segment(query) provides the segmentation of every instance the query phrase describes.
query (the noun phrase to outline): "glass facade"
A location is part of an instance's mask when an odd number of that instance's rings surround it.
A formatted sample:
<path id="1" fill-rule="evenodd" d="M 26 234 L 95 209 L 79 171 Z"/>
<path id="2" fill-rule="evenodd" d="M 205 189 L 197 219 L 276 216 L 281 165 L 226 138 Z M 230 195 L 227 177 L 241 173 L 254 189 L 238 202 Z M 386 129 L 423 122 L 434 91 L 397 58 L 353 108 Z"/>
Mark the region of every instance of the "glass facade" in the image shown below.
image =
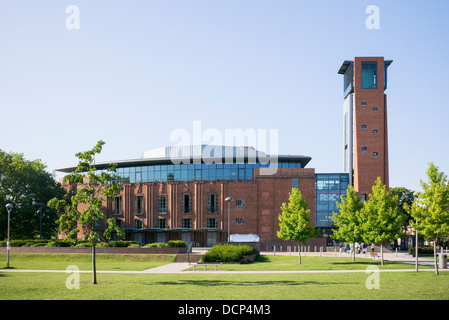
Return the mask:
<path id="1" fill-rule="evenodd" d="M 315 223 L 317 227 L 324 228 L 328 228 L 334 225 L 332 218 L 333 212 L 338 212 L 337 202 L 340 202 L 341 195 L 345 196 L 349 181 L 349 175 L 345 173 L 346 174 L 315 174 Z"/>
<path id="2" fill-rule="evenodd" d="M 362 62 L 361 65 L 362 71 L 361 76 L 362 84 L 361 82 L 362 89 L 376 89 L 377 87 L 377 62 Z"/>
<path id="3" fill-rule="evenodd" d="M 174 181 L 209 181 L 226 180 L 245 181 L 253 180 L 253 169 L 260 168 L 268 168 L 271 164 L 249 163 L 235 163 L 231 164 L 181 164 L 177 165 L 169 164 L 159 164 L 140 166 L 118 167 L 116 173 L 117 177 L 116 181 L 123 183 L 161 182 Z M 301 162 L 289 161 L 287 162 L 281 162 L 277 163 L 277 168 L 301 168 Z"/>

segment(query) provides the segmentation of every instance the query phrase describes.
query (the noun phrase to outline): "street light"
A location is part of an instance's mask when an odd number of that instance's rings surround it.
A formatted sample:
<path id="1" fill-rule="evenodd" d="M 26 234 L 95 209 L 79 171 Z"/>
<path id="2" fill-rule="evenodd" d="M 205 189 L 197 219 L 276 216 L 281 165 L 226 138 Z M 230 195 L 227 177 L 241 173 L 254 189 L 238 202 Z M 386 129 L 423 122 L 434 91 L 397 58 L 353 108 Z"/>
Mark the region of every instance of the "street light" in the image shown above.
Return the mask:
<path id="1" fill-rule="evenodd" d="M 230 205 L 231 201 L 235 200 L 231 197 L 228 197 L 224 200 L 228 202 L 228 244 L 230 241 Z"/>
<path id="2" fill-rule="evenodd" d="M 38 211 L 40 219 L 40 234 L 39 238 L 41 241 L 42 237 L 42 209 L 45 204 L 43 203 L 39 203 L 33 202 L 33 204 L 39 206 Z"/>
<path id="3" fill-rule="evenodd" d="M 6 206 L 8 213 L 7 231 L 7 268 L 9 268 L 9 264 L 10 246 L 9 242 L 10 234 L 10 212 L 13 207 L 13 205 L 9 203 Z"/>
<path id="4" fill-rule="evenodd" d="M 418 266 L 419 262 L 418 259 L 418 231 L 415 227 L 415 260 L 416 258 L 415 265 L 415 270 L 418 271 Z M 419 193 L 418 192 L 414 192 L 414 194 L 413 194 L 415 198 L 414 200 L 415 200 L 419 197 Z M 416 225 L 418 225 L 418 221 L 416 218 Z"/>

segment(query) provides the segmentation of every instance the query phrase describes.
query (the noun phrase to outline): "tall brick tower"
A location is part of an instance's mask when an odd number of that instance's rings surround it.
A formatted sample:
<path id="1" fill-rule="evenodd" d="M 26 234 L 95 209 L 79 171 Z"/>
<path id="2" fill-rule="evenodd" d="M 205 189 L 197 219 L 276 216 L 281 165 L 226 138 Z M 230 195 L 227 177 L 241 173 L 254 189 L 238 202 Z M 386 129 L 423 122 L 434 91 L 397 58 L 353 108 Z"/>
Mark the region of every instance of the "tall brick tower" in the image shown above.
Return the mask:
<path id="1" fill-rule="evenodd" d="M 387 111 L 387 98 L 385 92 L 387 88 L 387 70 L 392 61 L 386 60 L 382 57 L 357 57 L 352 60 L 344 61 L 338 73 L 344 75 L 344 93 L 343 112 L 344 132 L 343 136 L 344 158 L 344 172 L 349 172 L 350 183 L 362 198 L 366 199 L 371 192 L 376 179 L 380 176 L 385 186 L 389 187 L 388 156 Z"/>

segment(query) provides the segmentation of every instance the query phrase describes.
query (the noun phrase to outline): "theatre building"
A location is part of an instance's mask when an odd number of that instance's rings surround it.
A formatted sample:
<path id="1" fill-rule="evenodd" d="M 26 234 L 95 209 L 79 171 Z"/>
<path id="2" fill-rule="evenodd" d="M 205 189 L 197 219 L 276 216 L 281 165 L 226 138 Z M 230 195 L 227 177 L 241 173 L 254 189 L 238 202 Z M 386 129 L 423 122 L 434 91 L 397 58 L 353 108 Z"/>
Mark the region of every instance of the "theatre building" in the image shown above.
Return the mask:
<path id="1" fill-rule="evenodd" d="M 143 152 L 140 158 L 132 160 L 111 161 L 117 164 L 117 182 L 122 183 L 123 189 L 113 202 L 105 201 L 105 210 L 108 217 L 114 218 L 125 232 L 127 240 L 133 240 L 142 244 L 175 240 L 184 240 L 198 246 L 212 246 L 220 242 L 226 242 L 229 235 L 258 235 L 261 249 L 284 243 L 277 236 L 282 203 L 287 202 L 292 188 L 298 188 L 306 199 L 311 213 L 310 222 L 321 229 L 323 238 L 328 238 L 333 227 L 332 214 L 339 211 L 336 204 L 346 193 L 347 185 L 353 185 L 361 197 L 366 198 L 378 175 L 388 185 L 388 152 L 386 114 L 386 71 L 391 62 L 378 58 L 357 58 L 345 61 L 338 72 L 344 76 L 343 129 L 343 170 L 339 173 L 316 173 L 314 168 L 307 167 L 312 157 L 300 155 L 267 155 L 249 146 L 245 147 L 200 145 L 184 146 L 169 146 Z M 110 163 L 95 163 L 98 170 L 106 169 Z M 75 167 L 58 169 L 66 173 L 73 171 Z M 97 228 L 100 232 L 106 225 L 98 224 Z"/>
<path id="2" fill-rule="evenodd" d="M 279 229 L 278 217 L 282 203 L 287 201 L 292 188 L 300 188 L 309 205 L 310 211 L 315 213 L 315 169 L 306 167 L 311 158 L 306 156 L 294 155 L 270 157 L 250 147 L 234 147 L 212 146 L 213 153 L 223 155 L 222 157 L 210 156 L 211 145 L 185 146 L 165 147 L 144 152 L 140 159 L 116 162 L 118 180 L 123 186 L 122 192 L 111 202 L 106 203 L 106 210 L 108 217 L 113 217 L 125 231 L 127 239 L 141 243 L 164 242 L 171 240 L 182 240 L 204 246 L 210 246 L 227 240 L 229 228 L 231 234 L 252 234 L 258 236 L 261 244 L 269 245 L 273 241 L 278 241 L 276 233 Z M 96 168 L 101 170 L 107 167 L 110 163 L 97 163 Z M 311 223 L 315 224 L 315 214 L 311 214 Z M 75 168 L 60 169 L 69 172 Z M 106 226 L 98 225 L 99 231 Z"/>

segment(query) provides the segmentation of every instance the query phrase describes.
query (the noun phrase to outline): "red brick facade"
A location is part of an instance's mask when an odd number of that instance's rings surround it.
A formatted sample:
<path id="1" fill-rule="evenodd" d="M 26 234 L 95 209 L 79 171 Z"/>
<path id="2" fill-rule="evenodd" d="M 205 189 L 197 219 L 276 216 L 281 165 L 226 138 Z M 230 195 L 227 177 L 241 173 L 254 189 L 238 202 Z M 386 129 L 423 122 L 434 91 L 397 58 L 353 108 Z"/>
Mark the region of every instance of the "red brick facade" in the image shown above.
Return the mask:
<path id="1" fill-rule="evenodd" d="M 361 195 L 369 195 L 372 191 L 372 187 L 377 177 L 381 177 L 384 184 L 388 187 L 389 183 L 388 162 L 388 143 L 387 120 L 387 108 L 384 81 L 384 57 L 359 57 L 354 59 L 354 189 Z M 377 62 L 377 89 L 361 89 L 362 78 L 361 65 L 362 62 L 373 61 Z M 361 148 L 366 148 L 363 152 Z M 373 156 L 376 152 L 377 156 Z"/>
<path id="2" fill-rule="evenodd" d="M 114 213 L 114 203 L 107 201 L 105 208 L 108 216 L 120 221 L 121 228 L 127 231 L 127 240 L 137 240 L 143 243 L 150 243 L 158 241 L 157 233 L 165 233 L 164 241 L 183 240 L 183 233 L 187 238 L 201 246 L 213 245 L 215 243 L 227 241 L 228 219 L 228 204 L 224 198 L 231 197 L 235 200 L 231 202 L 231 234 L 256 234 L 267 247 L 273 242 L 279 243 L 276 233 L 279 229 L 279 222 L 278 217 L 281 212 L 280 208 L 283 202 L 287 202 L 292 188 L 292 179 L 298 179 L 298 186 L 308 203 L 311 214 L 310 218 L 311 224 L 315 224 L 315 169 L 306 169 L 280 169 L 273 175 L 264 175 L 260 173 L 260 169 L 254 169 L 254 179 L 250 181 L 205 181 L 142 183 L 124 184 L 120 195 L 122 203 L 122 211 L 118 214 Z M 217 194 L 217 212 L 210 213 L 207 208 L 208 194 Z M 186 193 L 191 196 L 191 213 L 182 213 L 183 197 Z M 159 195 L 167 195 L 167 206 L 166 213 L 158 212 L 158 201 Z M 141 213 L 136 213 L 136 196 L 143 196 L 143 209 Z M 182 224 L 182 219 L 191 219 L 191 228 L 185 228 Z M 165 219 L 166 226 L 162 230 L 158 225 L 158 219 Z M 216 228 L 212 228 L 208 223 L 208 219 L 217 219 Z M 136 219 L 142 220 L 141 229 L 136 228 Z M 244 206 L 236 206 L 236 200 L 244 200 Z"/>

